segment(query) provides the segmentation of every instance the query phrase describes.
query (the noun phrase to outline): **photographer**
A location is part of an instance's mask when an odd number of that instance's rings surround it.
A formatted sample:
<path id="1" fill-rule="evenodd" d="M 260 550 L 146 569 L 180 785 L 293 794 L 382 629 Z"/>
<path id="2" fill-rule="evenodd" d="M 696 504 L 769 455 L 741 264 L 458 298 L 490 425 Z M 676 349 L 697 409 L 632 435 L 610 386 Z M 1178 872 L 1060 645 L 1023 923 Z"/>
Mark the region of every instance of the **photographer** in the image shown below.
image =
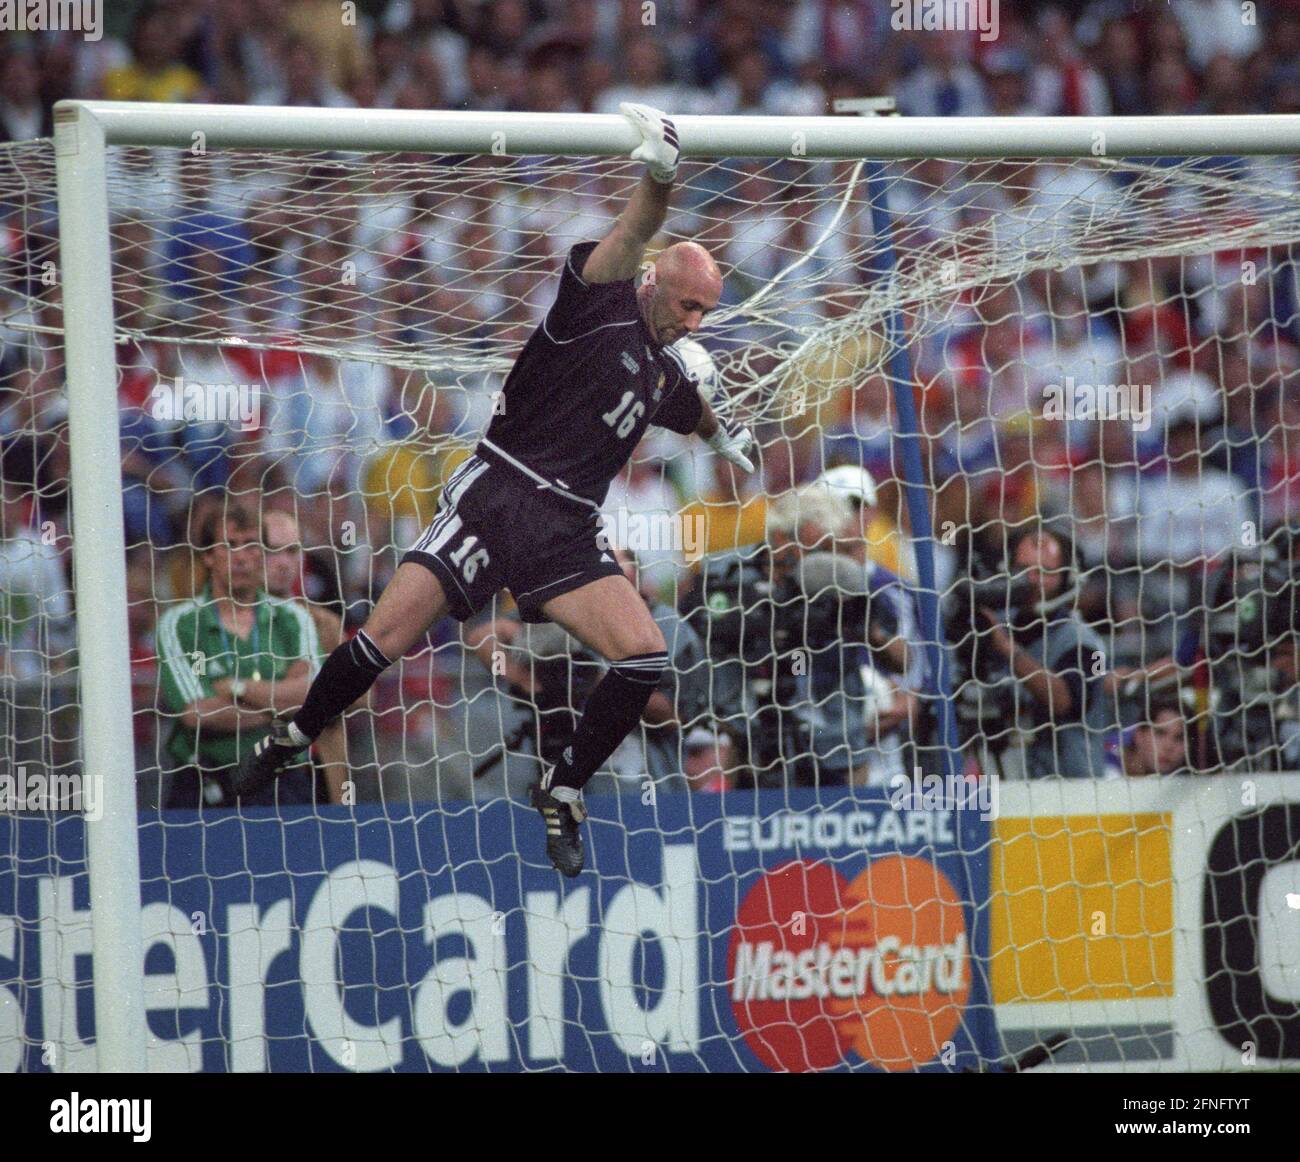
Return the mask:
<path id="1" fill-rule="evenodd" d="M 715 687 L 714 712 L 748 746 L 750 763 L 760 785 L 840 786 L 867 782 L 870 752 L 864 710 L 868 697 L 863 675 L 862 646 L 869 645 L 871 666 L 896 674 L 908 666 L 908 649 L 898 632 L 898 614 L 889 600 L 874 591 L 869 570 L 861 563 L 831 550 L 852 523 L 853 512 L 843 496 L 820 481 L 785 494 L 768 506 L 769 546 L 746 555 L 731 554 L 705 561 L 698 589 L 688 598 L 691 618 L 707 644 L 716 685 L 725 692 L 721 700 Z"/>
<path id="2" fill-rule="evenodd" d="M 959 587 L 948 609 L 947 624 L 957 648 L 959 717 L 966 741 L 976 740 L 985 748 L 985 759 L 1006 778 L 1059 776 L 1073 778 L 1102 777 L 1105 773 L 1104 734 L 1112 717 L 1106 695 L 1107 656 L 1101 639 L 1073 609 L 1077 588 L 1077 565 L 1072 544 L 1062 532 L 1037 524 L 1011 532 L 1007 545 L 1010 566 Z"/>
<path id="3" fill-rule="evenodd" d="M 1277 531 L 1258 551 L 1232 554 L 1209 579 L 1204 635 L 1212 688 L 1214 765 L 1230 771 L 1275 771 L 1300 769 L 1300 690 L 1297 673 L 1297 644 L 1300 640 L 1300 572 L 1293 554 L 1298 539 L 1289 528 Z"/>
<path id="4" fill-rule="evenodd" d="M 770 561 L 766 544 L 704 556 L 692 585 L 682 593 L 678 611 L 702 643 L 708 666 L 707 706 L 713 720 L 734 745 L 733 750 L 748 758 L 749 765 L 738 771 L 734 785 L 743 789 L 781 784 L 779 769 L 758 775 L 752 767 L 764 767 L 764 754 L 779 755 L 779 727 L 770 711 L 771 666 Z"/>
<path id="5" fill-rule="evenodd" d="M 913 763 L 906 756 L 911 728 L 919 711 L 924 678 L 924 657 L 914 596 L 897 573 L 873 558 L 873 533 L 879 512 L 875 479 L 867 469 L 853 464 L 831 468 L 818 478 L 847 500 L 854 518 L 836 543 L 836 551 L 861 563 L 866 569 L 873 598 L 890 606 L 900 641 L 907 643 L 906 655 L 895 651 L 894 661 L 901 672 L 895 677 L 873 662 L 870 647 L 856 646 L 857 665 L 868 695 L 861 705 L 868 740 L 867 785 L 888 785 L 895 776 L 908 774 Z"/>

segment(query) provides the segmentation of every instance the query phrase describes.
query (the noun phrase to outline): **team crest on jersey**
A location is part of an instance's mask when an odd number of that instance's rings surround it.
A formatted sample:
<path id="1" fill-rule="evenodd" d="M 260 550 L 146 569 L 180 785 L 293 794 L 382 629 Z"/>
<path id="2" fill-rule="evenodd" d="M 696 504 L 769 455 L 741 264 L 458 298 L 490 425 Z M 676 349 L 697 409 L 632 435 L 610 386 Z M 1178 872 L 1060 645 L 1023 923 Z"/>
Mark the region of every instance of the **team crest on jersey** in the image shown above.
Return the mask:
<path id="1" fill-rule="evenodd" d="M 639 365 L 632 356 L 631 354 L 625 351 L 622 355 L 622 361 L 624 366 L 633 374 L 638 374 L 640 369 Z"/>
<path id="2" fill-rule="evenodd" d="M 666 379 L 666 374 L 661 371 L 657 384 L 653 393 L 653 401 L 657 402 L 661 399 Z"/>

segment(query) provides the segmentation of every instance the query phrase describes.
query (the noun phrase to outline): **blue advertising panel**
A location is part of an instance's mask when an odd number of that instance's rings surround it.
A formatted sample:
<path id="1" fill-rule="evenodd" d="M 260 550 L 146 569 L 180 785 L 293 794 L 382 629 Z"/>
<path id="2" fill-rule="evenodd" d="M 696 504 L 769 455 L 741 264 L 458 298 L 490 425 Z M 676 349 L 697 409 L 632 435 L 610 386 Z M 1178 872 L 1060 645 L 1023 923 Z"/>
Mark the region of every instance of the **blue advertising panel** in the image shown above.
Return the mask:
<path id="1" fill-rule="evenodd" d="M 141 816 L 141 848 L 151 1069 L 216 1071 L 540 1070 L 696 1071 L 961 1069 L 998 1055 L 986 975 L 989 824 L 972 811 L 896 810 L 883 793 L 806 791 L 591 798 L 587 871 L 569 882 L 546 864 L 540 822 L 530 807 L 511 801 L 269 811 Z M 81 819 L 0 818 L 0 1068 L 86 1070 L 94 1063 L 89 883 Z"/>

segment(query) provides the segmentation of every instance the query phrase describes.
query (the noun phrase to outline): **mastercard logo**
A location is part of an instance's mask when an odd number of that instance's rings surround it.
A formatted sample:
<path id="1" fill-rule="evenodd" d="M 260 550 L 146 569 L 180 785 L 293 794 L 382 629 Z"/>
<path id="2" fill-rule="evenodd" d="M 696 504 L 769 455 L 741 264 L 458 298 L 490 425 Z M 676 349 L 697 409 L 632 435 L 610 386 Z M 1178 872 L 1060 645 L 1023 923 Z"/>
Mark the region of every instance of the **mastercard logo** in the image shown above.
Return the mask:
<path id="1" fill-rule="evenodd" d="M 935 1060 L 956 1031 L 970 993 L 969 941 L 960 900 L 946 876 L 929 860 L 891 855 L 874 861 L 850 882 L 825 862 L 793 861 L 763 875 L 749 890 L 739 908 L 729 950 L 729 985 L 736 1024 L 752 1051 L 772 1070 L 796 1072 L 824 1070 L 858 1059 L 890 1071 L 908 1071 Z"/>

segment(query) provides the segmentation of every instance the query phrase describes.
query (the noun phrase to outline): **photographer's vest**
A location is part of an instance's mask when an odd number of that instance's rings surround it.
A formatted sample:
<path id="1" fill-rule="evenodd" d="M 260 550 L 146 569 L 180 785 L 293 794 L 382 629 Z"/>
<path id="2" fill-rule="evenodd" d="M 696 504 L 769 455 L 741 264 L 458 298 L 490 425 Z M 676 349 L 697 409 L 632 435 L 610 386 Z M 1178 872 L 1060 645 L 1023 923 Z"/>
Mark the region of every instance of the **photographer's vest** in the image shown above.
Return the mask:
<path id="1" fill-rule="evenodd" d="M 1105 773 L 1104 735 L 1114 726 L 1104 690 L 1105 671 L 1110 662 L 1101 638 L 1074 614 L 1050 621 L 1042 634 L 1017 636 L 1017 644 L 1052 675 L 1073 676 L 1072 691 L 1082 691 L 1083 708 L 1075 707 L 1068 717 L 1058 714 L 1054 722 L 1049 708 L 1036 700 L 1023 680 L 1016 678 L 1017 696 L 1016 723 L 1020 730 L 1025 774 L 1028 778 L 1059 776 L 1070 778 L 1102 778 Z"/>

